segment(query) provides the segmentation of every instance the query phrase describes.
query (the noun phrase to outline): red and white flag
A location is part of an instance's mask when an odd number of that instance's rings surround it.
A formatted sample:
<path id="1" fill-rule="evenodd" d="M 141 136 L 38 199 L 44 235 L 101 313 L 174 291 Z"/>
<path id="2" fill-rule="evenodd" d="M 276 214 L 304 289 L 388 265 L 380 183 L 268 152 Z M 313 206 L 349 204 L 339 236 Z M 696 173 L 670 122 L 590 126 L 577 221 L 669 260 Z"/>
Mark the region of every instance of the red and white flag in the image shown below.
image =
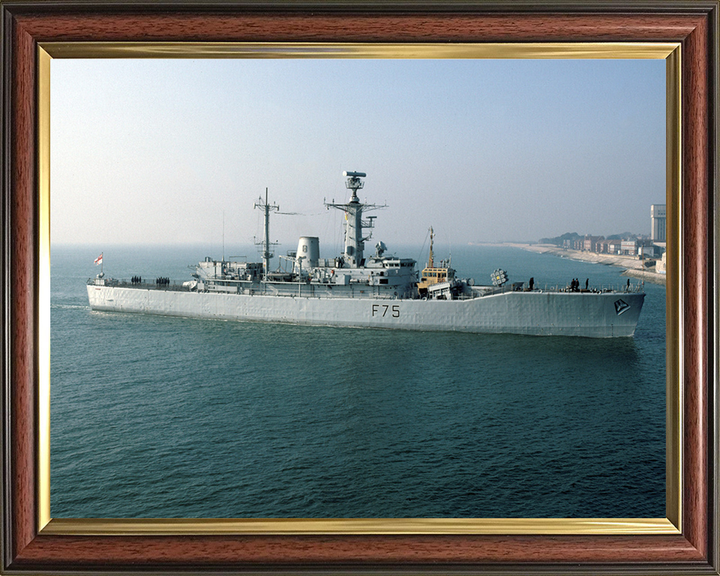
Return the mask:
<path id="1" fill-rule="evenodd" d="M 94 263 L 97 265 L 102 263 L 103 257 L 103 253 L 101 253 L 101 255 L 94 260 Z"/>

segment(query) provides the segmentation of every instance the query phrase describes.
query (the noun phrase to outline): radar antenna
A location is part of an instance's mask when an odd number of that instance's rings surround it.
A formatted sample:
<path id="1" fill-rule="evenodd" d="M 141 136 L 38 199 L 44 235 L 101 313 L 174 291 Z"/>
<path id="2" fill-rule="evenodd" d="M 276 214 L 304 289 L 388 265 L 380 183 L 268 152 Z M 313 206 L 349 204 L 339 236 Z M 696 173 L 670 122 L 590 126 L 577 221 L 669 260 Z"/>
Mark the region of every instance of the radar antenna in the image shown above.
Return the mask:
<path id="1" fill-rule="evenodd" d="M 366 177 L 366 173 L 360 172 L 348 171 L 343 172 L 343 176 L 347 177 L 346 188 L 353 191 L 351 202 L 353 199 L 357 200 L 357 190 L 364 188 L 364 182 L 360 179 Z"/>

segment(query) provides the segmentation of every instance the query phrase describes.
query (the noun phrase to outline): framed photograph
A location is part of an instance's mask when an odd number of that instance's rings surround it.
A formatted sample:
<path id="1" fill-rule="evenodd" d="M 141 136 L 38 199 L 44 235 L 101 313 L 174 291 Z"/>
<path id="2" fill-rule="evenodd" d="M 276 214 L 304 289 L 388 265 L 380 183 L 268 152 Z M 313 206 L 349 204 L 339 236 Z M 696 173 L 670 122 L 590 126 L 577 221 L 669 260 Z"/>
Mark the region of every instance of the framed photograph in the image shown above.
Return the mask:
<path id="1" fill-rule="evenodd" d="M 455 569 L 474 573 L 563 572 L 602 573 L 637 572 L 718 574 L 717 279 L 717 2 L 512 4 L 502 3 L 388 3 L 18 2 L 2 1 L 3 251 L 3 571 L 10 573 L 143 571 L 284 572 L 442 572 Z M 569 337 L 484 339 L 484 356 L 453 336 L 374 339 L 348 366 L 346 354 L 362 336 L 294 327 L 282 346 L 290 352 L 285 394 L 276 387 L 282 362 L 261 353 L 278 335 L 253 325 L 236 329 L 181 320 L 165 326 L 143 326 L 145 343 L 112 325 L 114 316 L 95 313 L 92 332 L 73 324 L 51 336 L 51 220 L 54 242 L 81 239 L 82 217 L 99 215 L 94 238 L 103 243 L 142 236 L 158 245 L 172 235 L 163 211 L 185 220 L 180 233 L 197 242 L 197 229 L 214 227 L 213 250 L 221 250 L 222 283 L 217 275 L 217 257 L 200 258 L 192 280 L 204 291 L 242 291 L 255 265 L 225 252 L 239 242 L 226 233 L 225 214 L 204 186 L 209 168 L 232 164 L 231 146 L 246 150 L 238 169 L 216 183 L 232 194 L 240 169 L 247 178 L 261 157 L 271 158 L 280 186 L 290 187 L 305 174 L 319 181 L 312 160 L 268 151 L 295 142 L 342 162 L 307 135 L 314 122 L 336 136 L 323 146 L 339 149 L 357 129 L 381 137 L 412 126 L 407 153 L 424 159 L 423 136 L 431 140 L 436 103 L 457 142 L 426 145 L 435 159 L 458 173 L 467 163 L 459 153 L 468 125 L 499 134 L 476 122 L 477 108 L 463 105 L 482 93 L 513 128 L 482 154 L 510 154 L 523 137 L 522 125 L 538 118 L 482 91 L 476 76 L 507 90 L 512 78 L 537 75 L 533 100 L 564 98 L 557 117 L 546 116 L 548 150 L 534 150 L 535 169 L 551 170 L 554 130 L 574 115 L 575 86 L 583 82 L 588 105 L 618 110 L 626 145 L 643 149 L 642 166 L 628 172 L 621 165 L 622 145 L 612 153 L 577 139 L 577 177 L 564 170 L 570 187 L 583 179 L 582 153 L 605 155 L 625 187 L 665 187 L 668 281 L 658 297 L 659 358 L 647 355 L 653 344 L 595 348 L 613 375 L 610 388 Z M 571 419 L 537 419 L 528 415 L 528 397 L 513 414 L 513 398 L 496 405 L 458 384 L 456 397 L 417 385 L 459 365 L 458 382 L 502 356 L 533 371 L 540 347 L 571 375 L 540 413 L 576 411 Z M 375 225 L 354 212 L 365 166 L 341 166 L 353 197 L 346 205 L 327 195 L 323 207 L 338 208 L 345 234 L 342 257 L 304 269 L 297 255 L 318 239 L 304 236 L 287 251 L 293 270 L 272 272 L 295 289 L 353 290 L 351 274 L 340 284 L 340 271 L 365 257 L 385 267 L 410 265 L 379 241 L 372 257 L 362 230 Z M 579 479 L 563 475 L 600 439 L 656 473 L 652 489 L 611 458 Z M 486 294 L 469 279 L 441 283 L 454 269 L 434 251 L 431 228 L 427 277 L 445 271 L 438 284 L 418 284 L 417 301 L 456 299 L 461 289 L 475 298 Z M 471 498 L 481 485 L 464 475 L 472 461 L 488 460 L 490 454 L 509 455 L 505 467 L 545 462 L 548 469 L 510 474 L 493 461 L 479 472 L 500 486 L 494 508 Z M 226 88 L 248 111 L 241 124 L 226 112 L 225 136 L 212 136 L 219 122 L 203 109 L 229 106 L 216 96 L 240 72 L 242 89 Z M 396 387 L 406 385 L 401 368 L 417 365 L 406 423 L 384 387 L 367 387 L 384 372 Z M 597 405 L 572 393 L 572 378 L 585 369 L 585 385 L 605 390 L 614 420 L 598 427 Z M 253 191 L 266 222 L 257 231 L 266 276 L 270 270 L 269 214 L 280 211 L 271 191 Z M 319 392 L 308 385 L 320 370 L 348 373 L 345 383 L 363 380 L 365 388 Z M 375 95 L 366 116 L 351 117 L 362 99 L 329 109 L 364 77 Z M 408 197 L 396 214 L 407 219 L 391 239 L 397 244 L 427 225 Z M 245 450 L 244 476 L 223 464 L 225 445 L 253 437 L 263 446 Z M 600 270 L 556 290 L 591 297 L 617 293 L 599 285 Z M 556 289 L 511 280 L 496 268 L 490 290 L 554 294 Z M 126 283 L 134 289 L 149 281 L 140 253 L 129 251 Z M 53 243 L 53 295 L 62 283 L 65 262 L 86 252 L 62 251 Z M 147 375 L 135 359 L 180 350 L 158 373 Z M 301 211 L 313 197 L 312 183 L 295 191 L 296 204 L 283 199 L 284 210 Z M 613 296 L 618 319 L 642 285 L 628 280 L 622 297 Z M 87 281 L 90 305 L 95 291 L 124 282 L 101 274 Z M 175 287 L 161 270 L 148 290 L 198 291 L 197 286 Z M 154 178 L 158 146 L 174 162 L 173 173 Z M 627 384 L 637 377 L 664 386 L 651 402 L 639 387 Z M 196 187 L 181 199 L 161 191 L 183 178 Z M 95 397 L 93 428 L 72 429 Z M 542 422 L 543 444 L 530 439 L 523 461 L 525 430 Z M 312 434 L 320 423 L 336 422 L 333 443 Z M 93 364 L 103 364 L 141 388 L 123 387 Z M 153 91 L 165 91 L 147 117 L 129 111 L 154 99 Z M 449 417 L 437 405 L 458 406 L 462 396 L 470 411 Z M 637 420 L 626 416 L 653 410 L 654 433 Z M 462 204 L 480 221 L 481 208 L 465 195 L 449 207 Z M 314 467 L 319 460 L 345 462 L 340 474 Z M 405 314 L 401 297 L 386 307 L 391 321 Z M 204 87 L 207 93 L 173 90 L 177 79 Z M 71 298 L 53 309 L 54 318 L 79 308 Z M 178 336 L 154 349 L 151 338 L 165 330 Z M 277 126 L 297 126 L 298 133 L 272 140 Z M 640 117 L 655 110 L 654 128 L 645 133 Z M 310 473 L 315 492 L 292 490 Z M 227 433 L 229 421 L 249 428 L 243 437 Z M 182 382 L 196 395 L 180 398 L 172 383 Z M 290 409 L 301 412 L 292 425 L 277 424 Z M 370 486 L 370 504 L 357 497 L 356 486 Z M 473 262 L 456 246 L 452 264 Z M 242 389 L 217 390 L 219 382 L 245 383 Z M 431 209 L 443 223 L 451 220 L 438 203 Z M 233 375 L 215 382 L 205 374 L 224 370 Z M 77 348 L 70 362 L 62 354 L 67 341 Z M 98 265 L 113 252 L 101 249 L 92 257 Z M 160 406 L 171 404 L 177 411 L 165 421 Z M 373 359 L 388 367 L 383 372 L 366 369 Z M 661 449 L 643 453 L 652 434 Z M 191 217 L 169 204 L 194 205 Z M 144 127 L 131 139 L 124 129 L 130 124 Z M 572 80 L 562 89 L 557 86 L 572 65 Z M 364 434 L 363 457 L 351 436 Z M 234 421 L 215 417 L 224 410 L 238 413 Z M 457 437 L 450 449 L 442 444 L 451 429 Z M 387 165 L 413 165 L 397 154 Z M 218 484 L 208 484 L 207 467 L 217 472 Z M 172 466 L 177 451 L 185 452 L 182 466 Z M 396 467 L 392 458 L 402 453 L 410 460 Z M 105 194 L 67 192 L 84 186 Z M 437 351 L 420 361 L 417 348 Z M 160 209 L 151 219 L 146 197 Z M 197 349 L 198 342 L 211 343 L 204 357 Z M 428 169 L 419 173 L 442 190 Z M 379 304 L 370 321 L 386 318 Z M 110 348 L 96 345 L 103 337 L 114 340 Z M 631 356 L 634 371 L 618 368 Z M 593 210 L 611 209 L 597 197 Z M 311 101 L 323 114 L 298 106 Z M 486 428 L 479 451 L 477 427 Z M 655 91 L 644 102 L 639 88 Z M 393 430 L 398 444 L 386 451 Z M 222 359 L 245 354 L 243 363 Z M 251 343 L 242 350 L 227 341 Z M 436 102 L 409 93 L 432 94 Z M 251 97 L 268 107 L 252 108 Z M 77 93 L 89 96 L 79 107 Z"/>

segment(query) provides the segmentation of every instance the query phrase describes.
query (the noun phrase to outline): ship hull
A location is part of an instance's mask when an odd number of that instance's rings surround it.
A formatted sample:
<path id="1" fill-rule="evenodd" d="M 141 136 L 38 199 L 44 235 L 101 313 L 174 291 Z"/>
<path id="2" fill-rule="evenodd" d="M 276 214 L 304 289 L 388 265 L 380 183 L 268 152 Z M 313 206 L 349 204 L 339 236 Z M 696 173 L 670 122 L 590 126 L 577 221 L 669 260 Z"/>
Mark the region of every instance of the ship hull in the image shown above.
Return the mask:
<path id="1" fill-rule="evenodd" d="M 155 314 L 172 316 L 315 325 L 429 331 L 442 331 L 595 337 L 600 338 L 633 336 L 644 300 L 644 293 L 547 292 L 543 291 L 499 293 L 465 300 L 442 300 L 351 298 L 324 298 L 300 296 L 273 296 L 213 293 L 88 285 L 89 304 L 93 310 Z"/>

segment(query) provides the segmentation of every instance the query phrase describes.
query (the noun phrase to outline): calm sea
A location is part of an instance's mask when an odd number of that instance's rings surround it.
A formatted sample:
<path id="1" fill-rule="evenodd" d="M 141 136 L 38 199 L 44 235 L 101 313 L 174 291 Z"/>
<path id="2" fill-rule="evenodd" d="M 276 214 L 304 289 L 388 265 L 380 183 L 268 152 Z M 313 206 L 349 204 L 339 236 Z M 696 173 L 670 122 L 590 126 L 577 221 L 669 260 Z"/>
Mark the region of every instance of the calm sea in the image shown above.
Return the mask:
<path id="1" fill-rule="evenodd" d="M 52 246 L 51 513 L 55 517 L 665 517 L 665 288 L 646 283 L 647 296 L 635 338 L 603 339 L 383 331 L 204 320 L 90 311 L 85 282 L 98 271 L 95 248 Z M 466 247 L 452 252 L 458 274 L 486 284 L 493 269 L 506 268 L 512 282 L 535 278 L 536 286 L 566 284 L 574 277 L 593 286 L 626 284 L 618 268 L 577 262 L 505 247 Z M 119 278 L 164 276 L 180 281 L 189 279 L 188 265 L 221 251 L 192 247 L 104 247 L 105 274 Z M 425 259 L 417 247 L 397 254 Z"/>

